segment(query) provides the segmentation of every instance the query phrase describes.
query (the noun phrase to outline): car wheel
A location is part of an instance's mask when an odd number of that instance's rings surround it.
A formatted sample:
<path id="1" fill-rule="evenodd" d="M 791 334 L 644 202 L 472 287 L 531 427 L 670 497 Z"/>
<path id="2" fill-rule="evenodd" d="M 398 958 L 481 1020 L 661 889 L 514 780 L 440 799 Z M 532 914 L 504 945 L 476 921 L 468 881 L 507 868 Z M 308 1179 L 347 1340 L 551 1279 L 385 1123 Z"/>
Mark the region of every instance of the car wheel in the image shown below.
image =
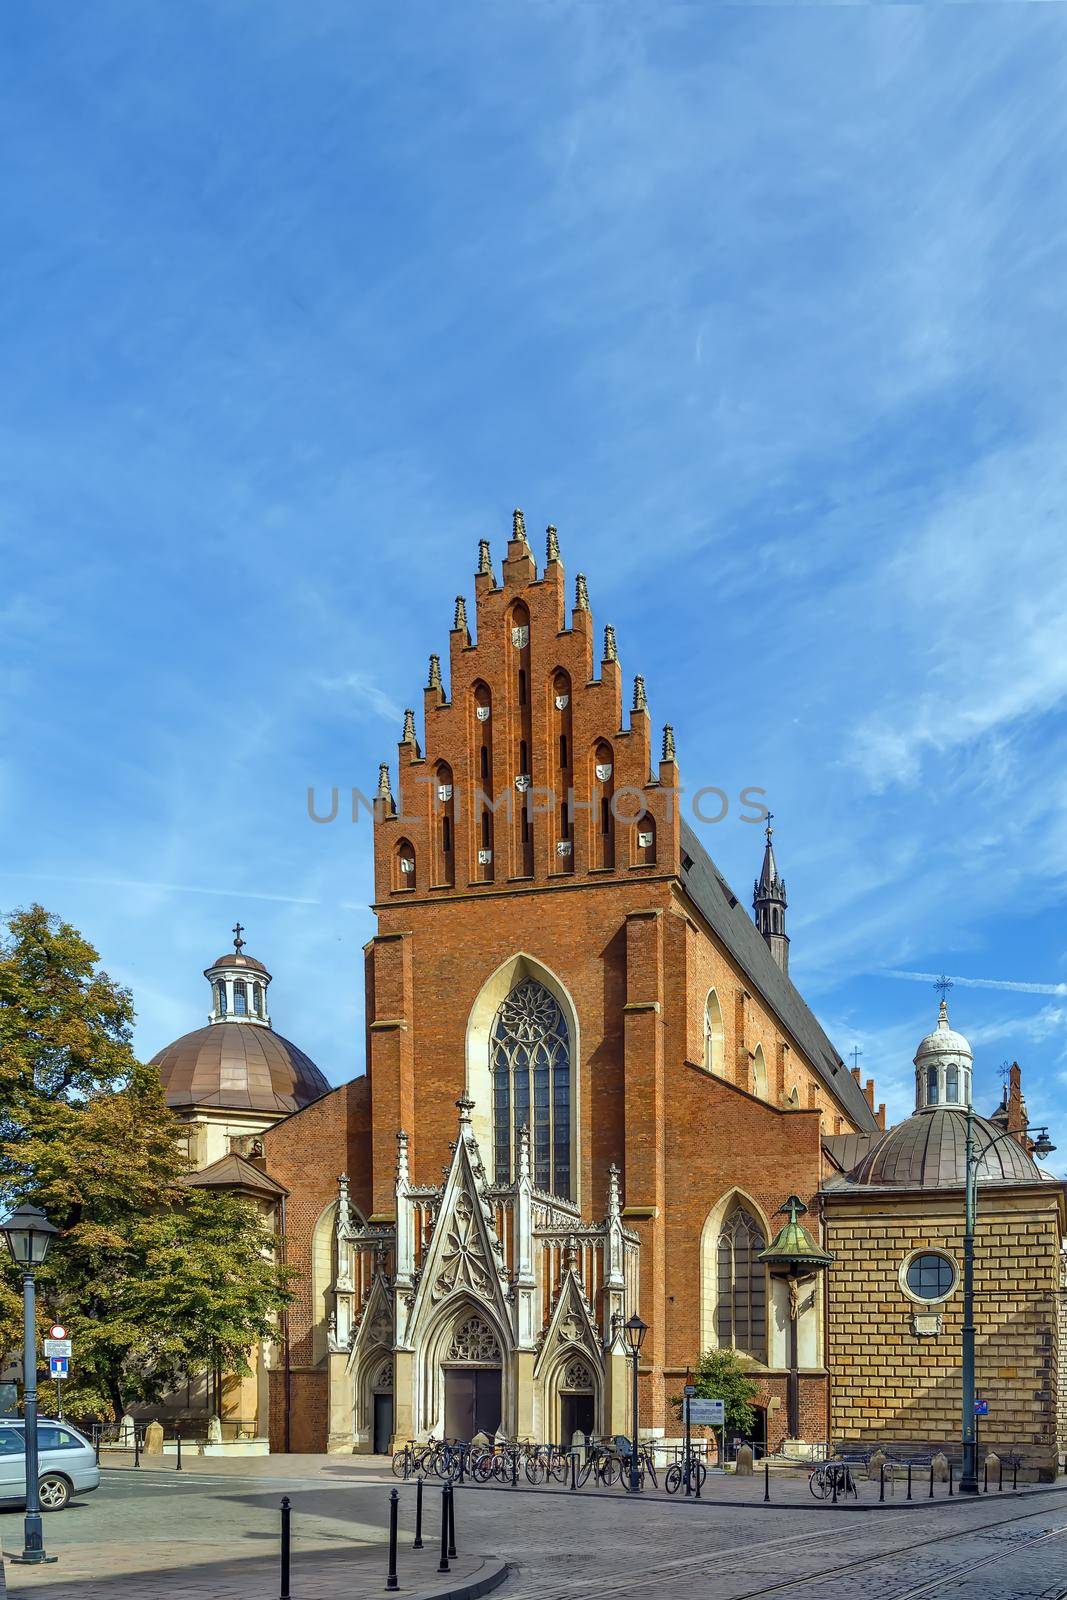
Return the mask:
<path id="1" fill-rule="evenodd" d="M 39 1481 L 39 1495 L 42 1512 L 62 1511 L 67 1505 L 71 1497 L 71 1490 L 69 1482 L 59 1474 L 51 1473 L 41 1477 Z"/>

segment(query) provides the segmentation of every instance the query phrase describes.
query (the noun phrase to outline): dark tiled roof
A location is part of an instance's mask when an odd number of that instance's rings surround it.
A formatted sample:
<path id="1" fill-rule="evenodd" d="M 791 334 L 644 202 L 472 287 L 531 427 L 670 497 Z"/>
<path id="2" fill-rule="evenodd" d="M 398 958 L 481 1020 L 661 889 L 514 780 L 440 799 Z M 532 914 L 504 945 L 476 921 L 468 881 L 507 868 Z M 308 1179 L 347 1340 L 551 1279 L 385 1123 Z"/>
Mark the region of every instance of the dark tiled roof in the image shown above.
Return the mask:
<path id="1" fill-rule="evenodd" d="M 806 1056 L 817 1073 L 860 1129 L 877 1130 L 877 1122 L 861 1087 L 852 1076 L 796 988 L 778 966 L 753 921 L 702 846 L 690 824 L 681 821 L 682 881 L 693 902 Z"/>
<path id="2" fill-rule="evenodd" d="M 329 1091 L 330 1085 L 314 1063 L 296 1046 L 268 1028 L 247 1022 L 228 1021 L 212 1024 L 181 1037 L 152 1058 L 160 1073 L 167 1101 L 173 1109 L 199 1106 L 282 1113 L 296 1111 Z"/>
<path id="3" fill-rule="evenodd" d="M 859 1163 L 871 1148 L 872 1142 L 885 1136 L 879 1133 L 851 1133 L 836 1135 L 824 1135 L 822 1141 L 823 1149 L 832 1164 L 840 1172 L 847 1173 Z"/>
<path id="4" fill-rule="evenodd" d="M 962 1107 L 945 1107 L 915 1113 L 880 1139 L 846 1176 L 836 1178 L 827 1187 L 837 1194 L 858 1189 L 915 1189 L 962 1188 L 965 1180 L 966 1112 Z M 1016 1139 L 1002 1139 L 994 1147 L 992 1142 L 1002 1132 L 986 1118 L 974 1116 L 975 1150 L 985 1153 L 977 1169 L 978 1182 L 1029 1184 L 1042 1181 L 1042 1172 Z"/>
<path id="5" fill-rule="evenodd" d="M 233 1189 L 237 1189 L 273 1198 L 289 1193 L 284 1187 L 255 1164 L 235 1152 L 231 1152 L 197 1172 L 188 1175 L 182 1180 L 187 1186 Z"/>

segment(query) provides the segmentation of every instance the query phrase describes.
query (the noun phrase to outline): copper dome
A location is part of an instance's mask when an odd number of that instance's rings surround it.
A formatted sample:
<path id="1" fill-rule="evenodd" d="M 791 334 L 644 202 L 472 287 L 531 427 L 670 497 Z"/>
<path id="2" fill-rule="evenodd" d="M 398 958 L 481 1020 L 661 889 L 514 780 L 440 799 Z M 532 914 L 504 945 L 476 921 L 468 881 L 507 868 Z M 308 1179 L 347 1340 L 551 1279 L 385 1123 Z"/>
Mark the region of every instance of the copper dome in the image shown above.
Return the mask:
<path id="1" fill-rule="evenodd" d="M 943 1107 L 918 1112 L 887 1132 L 843 1181 L 849 1185 L 919 1189 L 964 1187 L 967 1113 L 963 1107 Z M 994 1147 L 993 1142 L 1003 1131 L 984 1118 L 976 1115 L 972 1121 L 975 1153 L 986 1152 L 977 1169 L 978 1182 L 1023 1183 L 1041 1182 L 1042 1172 L 1015 1138 L 1001 1138 Z"/>
<path id="2" fill-rule="evenodd" d="M 151 1058 L 159 1070 L 167 1102 L 174 1110 L 200 1106 L 279 1114 L 286 1114 L 299 1109 L 329 1092 L 330 1085 L 317 1067 L 297 1046 L 265 1026 L 236 1021 L 219 1021 L 183 1036 Z"/>

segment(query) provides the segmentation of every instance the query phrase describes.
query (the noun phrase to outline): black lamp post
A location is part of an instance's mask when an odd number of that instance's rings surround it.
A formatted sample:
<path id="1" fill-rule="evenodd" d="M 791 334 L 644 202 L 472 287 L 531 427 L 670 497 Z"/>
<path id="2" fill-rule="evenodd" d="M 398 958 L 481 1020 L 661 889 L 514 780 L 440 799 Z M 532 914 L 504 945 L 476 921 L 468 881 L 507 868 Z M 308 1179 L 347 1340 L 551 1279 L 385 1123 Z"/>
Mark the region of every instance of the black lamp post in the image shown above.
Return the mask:
<path id="1" fill-rule="evenodd" d="M 637 1492 L 640 1488 L 640 1479 L 638 1455 L 638 1424 L 639 1412 L 638 1369 L 639 1355 L 648 1327 L 636 1313 L 624 1324 L 624 1332 L 632 1363 L 632 1405 L 633 1427 L 632 1449 L 630 1460 L 630 1492 Z"/>
<path id="2" fill-rule="evenodd" d="M 23 1364 L 26 1495 L 23 1554 L 10 1559 L 27 1564 L 37 1564 L 56 1559 L 47 1555 L 44 1548 L 38 1482 L 37 1386 L 37 1359 L 35 1313 L 35 1270 L 45 1261 L 52 1238 L 59 1231 L 38 1207 L 23 1205 L 7 1217 L 0 1226 L 12 1258 L 23 1274 L 24 1326 Z"/>
<path id="3" fill-rule="evenodd" d="M 988 1151 L 1004 1139 L 1018 1137 L 1013 1130 L 1004 1130 L 979 1149 L 975 1150 L 974 1131 L 975 1113 L 968 1103 L 966 1120 L 965 1189 L 965 1210 L 962 1349 L 961 1371 L 962 1381 L 962 1463 L 959 1494 L 978 1494 L 975 1416 L 976 1383 L 974 1310 L 973 1291 L 978 1169 Z M 1032 1154 L 1044 1158 L 1056 1149 L 1043 1126 L 1031 1147 Z"/>

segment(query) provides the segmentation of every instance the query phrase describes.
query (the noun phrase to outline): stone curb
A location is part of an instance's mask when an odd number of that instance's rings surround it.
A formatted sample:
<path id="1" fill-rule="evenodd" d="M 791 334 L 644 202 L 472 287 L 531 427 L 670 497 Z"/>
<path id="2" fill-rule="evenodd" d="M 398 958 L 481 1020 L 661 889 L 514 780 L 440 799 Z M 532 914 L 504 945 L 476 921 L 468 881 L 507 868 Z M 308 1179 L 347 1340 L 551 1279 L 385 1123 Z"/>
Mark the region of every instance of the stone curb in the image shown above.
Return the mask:
<path id="1" fill-rule="evenodd" d="M 498 1587 L 508 1577 L 509 1567 L 508 1562 L 495 1558 L 488 1559 L 487 1571 L 479 1578 L 446 1590 L 435 1589 L 431 1591 L 423 1591 L 421 1596 L 412 1593 L 406 1600 L 477 1600 Z"/>

